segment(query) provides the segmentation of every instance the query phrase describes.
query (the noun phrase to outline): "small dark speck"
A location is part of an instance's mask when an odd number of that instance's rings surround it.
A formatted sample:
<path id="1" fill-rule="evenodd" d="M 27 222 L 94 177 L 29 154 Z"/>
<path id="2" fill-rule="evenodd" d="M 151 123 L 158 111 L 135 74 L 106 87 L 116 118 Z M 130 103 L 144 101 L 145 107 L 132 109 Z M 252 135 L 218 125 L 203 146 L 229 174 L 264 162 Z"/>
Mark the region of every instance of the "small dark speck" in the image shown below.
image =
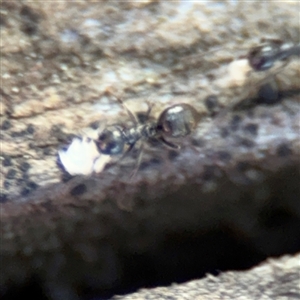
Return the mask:
<path id="1" fill-rule="evenodd" d="M 5 180 L 3 184 L 4 188 L 7 189 L 10 187 L 10 182 L 6 180 Z"/>
<path id="2" fill-rule="evenodd" d="M 270 105 L 274 104 L 280 101 L 279 92 L 278 94 L 278 89 L 275 85 L 274 82 L 272 83 L 267 83 L 262 85 L 259 90 L 258 94 L 258 98 L 257 103 L 261 104 L 265 104 Z"/>
<path id="3" fill-rule="evenodd" d="M 162 143 L 156 139 L 152 138 L 149 138 L 148 143 L 151 147 L 156 148 L 160 148 L 162 147 Z"/>
<path id="4" fill-rule="evenodd" d="M 4 203 L 8 201 L 8 199 L 7 194 L 5 194 L 1 193 L 0 196 L 0 203 Z"/>
<path id="5" fill-rule="evenodd" d="M 34 183 L 36 182 L 31 181 L 27 183 L 27 187 L 31 190 L 36 190 L 38 188 L 38 184 Z"/>
<path id="6" fill-rule="evenodd" d="M 73 178 L 75 176 L 71 175 L 65 171 L 63 171 L 61 178 L 62 182 L 66 183 L 67 182 Z"/>
<path id="7" fill-rule="evenodd" d="M 35 131 L 35 129 L 33 125 L 31 124 L 28 125 L 26 130 L 28 134 L 33 134 Z"/>
<path id="8" fill-rule="evenodd" d="M 29 163 L 25 162 L 23 162 L 19 167 L 19 169 L 23 172 L 27 172 L 31 166 L 30 165 Z"/>
<path id="9" fill-rule="evenodd" d="M 6 26 L 7 22 L 5 17 L 2 15 L 0 15 L 0 26 Z"/>
<path id="10" fill-rule="evenodd" d="M 160 158 L 157 158 L 155 157 L 153 158 L 148 161 L 143 161 L 140 166 L 140 170 L 146 169 L 147 168 L 151 166 L 157 166 L 161 164 L 162 162 Z"/>
<path id="11" fill-rule="evenodd" d="M 51 129 L 51 132 L 54 137 L 57 138 L 58 141 L 62 141 L 65 142 L 69 140 L 69 135 L 64 132 L 63 131 L 61 127 L 62 126 L 57 125 L 53 125 Z"/>
<path id="12" fill-rule="evenodd" d="M 243 172 L 249 169 L 250 168 L 250 164 L 248 162 L 244 161 L 240 162 L 239 163 L 238 161 L 237 166 L 238 171 Z"/>
<path id="13" fill-rule="evenodd" d="M 50 200 L 49 200 L 47 201 L 46 201 L 42 203 L 41 202 L 41 206 L 47 210 L 48 211 L 54 211 L 55 209 L 55 208 Z"/>
<path id="14" fill-rule="evenodd" d="M 284 143 L 280 144 L 277 148 L 276 152 L 279 157 L 284 157 L 288 156 L 292 154 L 292 150 L 290 148 L 288 144 Z"/>
<path id="15" fill-rule="evenodd" d="M 35 144 L 30 142 L 28 145 L 30 149 L 37 149 L 37 146 Z"/>
<path id="16" fill-rule="evenodd" d="M 7 174 L 6 177 L 7 179 L 11 179 L 15 178 L 16 174 L 17 173 L 15 169 L 10 169 Z"/>
<path id="17" fill-rule="evenodd" d="M 168 155 L 169 160 L 174 160 L 177 156 L 178 158 L 179 152 L 175 150 L 174 150 L 169 150 Z"/>
<path id="18" fill-rule="evenodd" d="M 216 167 L 212 166 L 205 166 L 203 174 L 203 180 L 208 181 L 214 179 L 215 175 Z"/>
<path id="19" fill-rule="evenodd" d="M 220 136 L 223 138 L 225 138 L 229 136 L 229 130 L 226 128 L 221 128 L 220 131 Z"/>
<path id="20" fill-rule="evenodd" d="M 196 147 L 204 147 L 205 145 L 205 144 L 204 140 L 199 138 L 197 139 L 193 138 L 191 141 L 191 144 Z"/>
<path id="21" fill-rule="evenodd" d="M 25 171 L 22 175 L 22 180 L 24 181 L 28 181 L 29 177 L 28 173 L 26 172 Z"/>
<path id="22" fill-rule="evenodd" d="M 16 181 L 17 184 L 19 185 L 23 185 L 24 183 L 25 182 L 29 179 L 25 178 L 27 179 L 22 178 L 18 178 Z"/>
<path id="23" fill-rule="evenodd" d="M 95 121 L 89 124 L 90 129 L 91 128 L 95 130 L 99 128 L 99 121 Z"/>
<path id="24" fill-rule="evenodd" d="M 226 162 L 230 161 L 230 160 L 232 157 L 230 153 L 226 151 L 219 151 L 218 153 L 217 151 L 218 158 L 222 161 Z"/>
<path id="25" fill-rule="evenodd" d="M 15 138 L 20 137 L 21 137 L 27 134 L 27 131 L 25 130 L 21 130 L 23 131 L 17 131 L 11 132 L 11 137 Z"/>
<path id="26" fill-rule="evenodd" d="M 71 189 L 70 194 L 73 196 L 78 196 L 84 194 L 87 190 L 87 188 L 85 184 L 79 184 L 77 185 L 73 188 Z"/>
<path id="27" fill-rule="evenodd" d="M 50 148 L 44 148 L 43 151 L 43 155 L 50 155 L 51 153 L 51 152 Z"/>
<path id="28" fill-rule="evenodd" d="M 2 165 L 6 167 L 9 166 L 13 165 L 12 164 L 11 158 L 9 157 L 5 157 L 3 161 L 2 160 Z"/>
<path id="29" fill-rule="evenodd" d="M 249 109 L 247 112 L 247 116 L 252 119 L 253 119 L 254 115 L 254 113 L 253 109 Z"/>
<path id="30" fill-rule="evenodd" d="M 10 121 L 6 120 L 5 119 L 1 125 L 1 129 L 3 130 L 7 130 L 11 128 L 11 124 Z"/>
<path id="31" fill-rule="evenodd" d="M 211 95 L 207 97 L 204 101 L 205 105 L 209 111 L 214 112 L 215 112 L 215 111 L 218 106 L 218 100 L 217 96 L 213 95 Z"/>
<path id="32" fill-rule="evenodd" d="M 77 137 L 75 134 L 67 134 L 66 137 L 66 141 L 68 142 L 72 142 L 73 139 Z"/>
<path id="33" fill-rule="evenodd" d="M 31 191 L 31 189 L 27 187 L 26 187 L 22 189 L 21 194 L 23 196 L 27 196 Z"/>
<path id="34" fill-rule="evenodd" d="M 250 133 L 252 136 L 256 136 L 258 132 L 258 124 L 252 123 L 251 124 L 247 124 L 244 128 L 244 130 L 246 133 Z"/>
<path id="35" fill-rule="evenodd" d="M 255 146 L 255 142 L 249 139 L 245 138 L 239 138 L 239 142 L 238 140 L 239 145 L 244 147 L 247 148 L 251 148 Z"/>
<path id="36" fill-rule="evenodd" d="M 234 115 L 231 120 L 230 123 L 230 128 L 232 131 L 236 131 L 238 129 L 242 119 L 239 115 Z"/>
<path id="37" fill-rule="evenodd" d="M 147 122 L 149 118 L 146 113 L 142 112 L 138 112 L 137 115 L 137 117 L 139 121 L 141 124 L 145 124 L 146 122 L 146 120 Z"/>
<path id="38" fill-rule="evenodd" d="M 32 35 L 37 33 L 38 28 L 39 16 L 37 13 L 27 6 L 23 6 L 20 12 L 20 14 L 22 18 L 22 24 L 21 29 L 25 34 Z"/>

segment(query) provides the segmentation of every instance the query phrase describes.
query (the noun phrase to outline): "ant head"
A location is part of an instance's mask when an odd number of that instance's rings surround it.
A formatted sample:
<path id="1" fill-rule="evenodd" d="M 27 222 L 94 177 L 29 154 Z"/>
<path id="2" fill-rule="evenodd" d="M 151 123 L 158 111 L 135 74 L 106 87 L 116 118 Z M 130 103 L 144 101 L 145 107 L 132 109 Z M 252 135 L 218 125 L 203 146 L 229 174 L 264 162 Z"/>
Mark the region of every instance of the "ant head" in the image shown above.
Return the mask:
<path id="1" fill-rule="evenodd" d="M 275 44 L 268 44 L 270 45 L 265 45 L 252 48 L 249 52 L 248 56 L 248 60 L 251 67 L 256 71 L 263 71 L 269 69 L 273 66 L 274 62 L 274 56 L 275 56 L 277 52 L 277 48 Z"/>
<path id="2" fill-rule="evenodd" d="M 110 155 L 121 154 L 123 151 L 125 142 L 123 137 L 122 128 L 116 125 L 111 125 L 113 126 L 108 126 L 106 129 L 101 132 L 97 140 L 95 141 L 99 152 L 106 155 Z"/>
<path id="3" fill-rule="evenodd" d="M 179 104 L 176 104 L 165 109 L 161 114 L 158 120 L 157 125 L 157 131 L 162 133 L 162 135 L 170 137 L 182 137 L 187 135 L 191 133 L 195 128 L 199 120 L 199 114 L 194 107 L 188 104 L 183 103 Z"/>

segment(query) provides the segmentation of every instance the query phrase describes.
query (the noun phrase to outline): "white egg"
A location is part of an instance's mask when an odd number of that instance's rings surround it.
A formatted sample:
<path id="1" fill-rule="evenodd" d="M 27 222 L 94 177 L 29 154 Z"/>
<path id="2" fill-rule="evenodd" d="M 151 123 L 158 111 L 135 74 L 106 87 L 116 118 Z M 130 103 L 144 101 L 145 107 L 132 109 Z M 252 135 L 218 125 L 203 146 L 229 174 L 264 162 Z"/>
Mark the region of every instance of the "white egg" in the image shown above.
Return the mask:
<path id="1" fill-rule="evenodd" d="M 107 163 L 110 161 L 111 157 L 107 155 L 103 155 L 99 153 L 96 145 L 94 141 L 88 138 L 74 138 L 72 142 L 66 150 L 60 150 L 58 153 L 61 162 L 65 170 L 71 175 L 89 175 L 94 172 L 98 173 L 102 171 Z"/>

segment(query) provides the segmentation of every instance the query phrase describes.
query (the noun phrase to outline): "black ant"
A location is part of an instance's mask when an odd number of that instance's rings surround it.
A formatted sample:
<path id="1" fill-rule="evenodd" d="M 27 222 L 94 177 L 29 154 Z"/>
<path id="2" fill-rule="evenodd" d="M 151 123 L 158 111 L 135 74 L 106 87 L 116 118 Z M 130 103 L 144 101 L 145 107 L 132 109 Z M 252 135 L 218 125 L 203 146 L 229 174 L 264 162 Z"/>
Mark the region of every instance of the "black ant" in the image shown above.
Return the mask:
<path id="1" fill-rule="evenodd" d="M 279 40 L 272 39 L 263 45 L 251 48 L 247 56 L 248 61 L 250 65 L 254 71 L 264 71 L 269 69 L 273 67 L 274 63 L 277 61 L 283 61 L 287 60 L 290 56 L 300 55 L 300 43 L 296 45 L 291 43 L 284 43 L 283 41 Z"/>
<path id="2" fill-rule="evenodd" d="M 100 153 L 107 155 L 114 155 L 123 154 L 121 159 L 127 155 L 134 147 L 139 140 L 147 140 L 154 138 L 158 140 L 168 147 L 175 149 L 180 149 L 180 146 L 171 142 L 166 139 L 167 137 L 178 138 L 189 135 L 195 128 L 200 118 L 199 114 L 193 106 L 185 103 L 181 103 L 170 106 L 164 109 L 156 121 L 150 121 L 149 117 L 152 107 L 150 105 L 146 114 L 146 123 L 141 123 L 136 116 L 130 111 L 122 100 L 116 97 L 118 101 L 126 110 L 133 124 L 133 127 L 127 127 L 122 124 L 111 125 L 106 128 L 100 133 L 98 138 L 95 142 Z M 131 177 L 135 174 L 139 167 L 144 143 L 142 143 L 139 149 L 136 167 Z M 125 145 L 129 147 L 124 152 L 125 146 Z"/>
<path id="3" fill-rule="evenodd" d="M 263 39 L 261 44 L 258 46 L 252 47 L 246 55 L 240 56 L 240 58 L 246 58 L 253 71 L 264 71 L 269 69 L 273 67 L 276 61 L 284 61 L 293 56 L 300 56 L 300 44 L 286 43 L 279 39 Z M 223 47 L 209 51 L 202 54 L 191 55 L 187 57 L 183 58 L 183 60 L 191 59 L 194 57 L 201 57 L 214 52 L 220 51 Z M 220 64 L 214 63 L 218 66 Z"/>

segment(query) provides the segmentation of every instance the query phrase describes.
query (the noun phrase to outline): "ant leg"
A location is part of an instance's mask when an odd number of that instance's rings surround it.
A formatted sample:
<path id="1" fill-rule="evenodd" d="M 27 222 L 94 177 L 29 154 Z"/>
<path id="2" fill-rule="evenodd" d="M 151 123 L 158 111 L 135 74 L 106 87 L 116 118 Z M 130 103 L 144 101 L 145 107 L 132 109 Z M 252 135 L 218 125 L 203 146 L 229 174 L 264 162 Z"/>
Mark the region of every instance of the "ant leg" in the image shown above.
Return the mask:
<path id="1" fill-rule="evenodd" d="M 106 90 L 106 94 L 107 93 L 115 97 L 115 98 L 125 109 L 129 116 L 131 120 L 134 124 L 136 127 L 139 123 L 139 122 L 135 114 L 133 113 L 132 112 L 122 100 L 112 92 L 110 88 Z"/>
<path id="2" fill-rule="evenodd" d="M 223 49 L 223 47 L 219 47 L 219 48 L 202 52 L 203 53 L 192 54 L 184 57 L 180 59 L 180 62 L 186 63 L 190 61 L 195 62 L 196 58 L 198 60 L 204 56 L 207 55 L 211 54 L 215 52 L 217 52 Z M 217 67 L 220 67 L 220 64 L 214 61 L 211 62 Z"/>
<path id="3" fill-rule="evenodd" d="M 158 138 L 158 140 L 168 147 L 170 148 L 179 150 L 181 147 L 179 145 L 172 143 L 168 141 L 163 137 L 162 136 Z"/>
<path id="4" fill-rule="evenodd" d="M 129 116 L 131 120 L 134 124 L 136 127 L 139 123 L 138 118 L 136 116 L 127 106 L 122 100 L 115 95 L 114 96 L 117 100 L 125 109 Z"/>
<path id="5" fill-rule="evenodd" d="M 135 176 L 140 166 L 143 154 L 144 146 L 144 144 L 143 141 L 138 151 L 138 154 L 134 170 L 131 172 L 130 176 L 130 180 L 132 180 Z"/>
<path id="6" fill-rule="evenodd" d="M 128 148 L 118 161 L 119 162 L 123 160 L 134 147 L 135 145 L 135 143 L 131 144 L 130 144 Z"/>
<path id="7" fill-rule="evenodd" d="M 150 115 L 151 111 L 153 107 L 153 104 L 148 102 L 147 100 L 146 102 L 148 106 L 148 108 L 146 114 L 146 119 L 148 119 Z"/>

